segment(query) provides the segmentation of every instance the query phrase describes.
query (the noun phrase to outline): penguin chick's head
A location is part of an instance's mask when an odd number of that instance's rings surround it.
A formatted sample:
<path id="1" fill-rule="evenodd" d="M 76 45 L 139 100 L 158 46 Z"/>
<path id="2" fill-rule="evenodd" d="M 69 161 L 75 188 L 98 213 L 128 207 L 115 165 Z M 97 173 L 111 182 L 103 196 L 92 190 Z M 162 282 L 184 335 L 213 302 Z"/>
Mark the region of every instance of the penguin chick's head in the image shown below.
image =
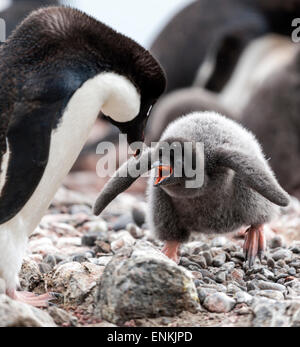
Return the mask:
<path id="1" fill-rule="evenodd" d="M 154 153 L 154 162 L 151 169 L 156 169 L 156 173 L 154 183 L 154 187 L 160 187 L 173 197 L 182 197 L 187 196 L 192 197 L 197 196 L 202 193 L 206 180 L 204 180 L 205 173 L 204 168 L 204 153 L 202 144 L 198 144 L 181 138 L 168 139 L 159 143 Z"/>

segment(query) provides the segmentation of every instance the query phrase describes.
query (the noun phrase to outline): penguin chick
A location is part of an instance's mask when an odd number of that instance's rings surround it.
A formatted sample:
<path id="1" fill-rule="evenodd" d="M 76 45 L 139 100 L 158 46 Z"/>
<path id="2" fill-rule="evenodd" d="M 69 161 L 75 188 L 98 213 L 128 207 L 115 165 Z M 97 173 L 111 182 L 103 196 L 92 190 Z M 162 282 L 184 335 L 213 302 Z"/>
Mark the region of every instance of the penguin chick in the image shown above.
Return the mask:
<path id="1" fill-rule="evenodd" d="M 94 209 L 95 213 L 99 214 L 112 199 L 127 188 L 136 178 L 123 176 L 127 169 L 132 169 L 132 165 L 142 166 L 141 174 L 147 170 L 147 159 L 160 158 L 150 167 L 158 167 L 158 176 L 149 180 L 148 193 L 148 223 L 159 239 L 165 241 L 164 253 L 173 260 L 178 261 L 177 253 L 180 243 L 187 241 L 192 231 L 204 233 L 222 233 L 231 232 L 243 226 L 247 227 L 244 249 L 249 265 L 253 264 L 256 255 L 262 256 L 265 246 L 265 241 L 263 231 L 263 225 L 271 220 L 276 214 L 279 206 L 287 206 L 289 202 L 289 196 L 279 185 L 262 152 L 260 146 L 253 135 L 235 122 L 214 112 L 192 113 L 170 124 L 149 157 L 149 151 L 145 151 L 139 160 L 135 164 L 132 159 L 121 167 L 120 171 L 107 183 L 100 195 Z M 163 147 L 165 143 L 183 148 L 185 143 L 192 143 L 192 153 L 179 156 L 175 148 L 169 157 L 161 154 Z M 203 174 L 203 184 L 198 187 L 188 187 L 187 183 L 191 183 L 197 174 Z M 194 176 L 185 174 L 199 158 L 205 165 L 196 167 Z M 176 177 L 175 172 L 178 165 L 182 167 L 183 176 Z M 202 143 L 203 151 L 199 149 L 198 143 Z M 189 159 L 185 164 L 188 155 Z"/>
<path id="2" fill-rule="evenodd" d="M 91 17 L 75 9 L 62 7 L 50 7 L 35 11 L 27 17 L 0 48 L 0 109 L 1 113 L 0 134 L 0 275 L 5 281 L 7 294 L 11 297 L 37 306 L 46 305 L 47 295 L 40 297 L 17 291 L 18 276 L 29 235 L 34 231 L 51 202 L 56 192 L 81 151 L 100 112 L 104 113 L 109 121 L 114 124 L 127 135 L 129 143 L 144 139 L 143 131 L 151 108 L 165 88 L 165 76 L 157 61 L 141 46 Z"/>

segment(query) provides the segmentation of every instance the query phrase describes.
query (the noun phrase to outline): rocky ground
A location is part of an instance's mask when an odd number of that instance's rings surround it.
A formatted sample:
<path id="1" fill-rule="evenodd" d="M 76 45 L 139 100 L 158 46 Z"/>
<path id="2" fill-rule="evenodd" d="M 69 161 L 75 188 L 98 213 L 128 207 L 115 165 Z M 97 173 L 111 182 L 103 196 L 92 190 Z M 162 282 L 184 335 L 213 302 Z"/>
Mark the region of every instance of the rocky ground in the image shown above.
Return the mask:
<path id="1" fill-rule="evenodd" d="M 170 327 L 187 326 L 300 326 L 300 204 L 296 199 L 271 226 L 267 226 L 268 249 L 261 263 L 257 260 L 253 268 L 247 268 L 242 251 L 242 233 L 223 236 L 194 235 L 190 242 L 181 247 L 181 260 L 179 267 L 159 252 L 162 244 L 154 238 L 147 228 L 144 215 L 145 205 L 144 198 L 122 193 L 106 210 L 100 218 L 93 216 L 91 207 L 95 197 L 75 193 L 62 188 L 58 193 L 49 211 L 29 240 L 28 251 L 20 274 L 22 289 L 41 293 L 49 291 L 56 293 L 53 304 L 42 311 L 13 301 L 4 296 L 4 285 L 0 281 L 0 326 L 156 326 Z"/>

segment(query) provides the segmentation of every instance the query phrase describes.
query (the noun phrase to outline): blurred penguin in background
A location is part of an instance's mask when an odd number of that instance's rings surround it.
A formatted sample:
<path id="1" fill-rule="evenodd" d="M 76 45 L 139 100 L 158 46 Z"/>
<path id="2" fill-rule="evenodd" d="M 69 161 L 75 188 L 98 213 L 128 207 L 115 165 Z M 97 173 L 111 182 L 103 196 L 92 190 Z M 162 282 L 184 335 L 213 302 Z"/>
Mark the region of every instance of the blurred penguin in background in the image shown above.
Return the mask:
<path id="1" fill-rule="evenodd" d="M 53 5 L 58 5 L 60 1 L 56 0 L 48 0 L 44 1 L 40 0 L 2 0 L 0 3 L 0 17 L 5 20 L 6 26 L 6 36 L 7 38 L 16 27 L 29 13 L 38 8 Z"/>
<path id="2" fill-rule="evenodd" d="M 276 174 L 280 184 L 291 194 L 300 198 L 300 180 L 299 176 L 300 166 L 300 100 L 299 96 L 300 88 L 300 49 L 298 48 L 297 53 L 291 62 L 270 76 L 257 90 L 245 107 L 240 116 L 240 121 L 243 125 L 254 133 L 261 144 L 272 168 Z"/>
<path id="3" fill-rule="evenodd" d="M 264 34 L 269 30 L 264 16 L 252 6 L 252 1 L 238 0 L 229 0 L 225 3 L 221 0 L 198 0 L 189 5 L 176 15 L 164 28 L 152 44 L 151 51 L 155 57 L 159 60 L 166 72 L 168 81 L 167 92 L 192 85 L 199 67 L 208 57 L 205 74 L 207 88 L 214 91 L 220 91 L 231 74 L 241 52 L 251 40 Z"/>
<path id="4" fill-rule="evenodd" d="M 229 0 L 225 2 L 221 0 L 198 0 L 189 5 L 176 15 L 164 28 L 152 44 L 151 51 L 161 63 L 166 72 L 168 80 L 167 92 L 192 85 L 199 69 L 202 70 L 201 77 L 198 81 L 198 85 L 213 91 L 220 91 L 228 80 L 244 48 L 254 39 L 268 33 L 275 33 L 285 35 L 290 37 L 293 30 L 291 24 L 293 19 L 300 16 L 300 0 Z"/>
<path id="5" fill-rule="evenodd" d="M 149 124 L 147 134 L 147 143 L 158 140 L 166 127 L 173 121 L 182 115 L 192 112 L 206 111 L 214 111 L 225 115 L 229 118 L 240 121 L 242 111 L 258 88 L 273 74 L 285 66 L 292 60 L 296 53 L 298 47 L 291 40 L 282 35 L 273 34 L 269 34 L 252 41 L 243 52 L 229 80 L 226 85 L 220 93 L 215 93 L 197 86 L 175 90 L 162 97 L 154 108 Z"/>

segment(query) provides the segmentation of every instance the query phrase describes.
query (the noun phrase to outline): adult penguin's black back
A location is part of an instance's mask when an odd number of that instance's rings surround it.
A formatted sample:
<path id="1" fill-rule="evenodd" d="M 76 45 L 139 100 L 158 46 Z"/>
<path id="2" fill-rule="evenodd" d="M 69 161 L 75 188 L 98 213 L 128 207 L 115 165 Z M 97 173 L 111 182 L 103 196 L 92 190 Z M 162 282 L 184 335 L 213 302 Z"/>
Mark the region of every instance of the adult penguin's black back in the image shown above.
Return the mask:
<path id="1" fill-rule="evenodd" d="M 91 111 L 96 112 L 96 117 L 102 110 L 110 121 L 128 136 L 129 143 L 143 139 L 143 131 L 152 106 L 165 89 L 165 76 L 158 63 L 147 51 L 132 40 L 116 32 L 105 25 L 77 10 L 63 7 L 48 7 L 34 12 L 26 18 L 8 40 L 0 48 L 0 145 L 1 149 L 0 202 L 0 225 L 14 217 L 24 206 L 36 191 L 46 169 L 50 167 L 54 173 L 55 160 L 59 166 L 65 160 L 69 161 L 66 168 L 56 167 L 66 174 L 71 167 L 86 139 L 91 126 L 87 108 L 95 106 Z M 49 186 L 53 185 L 52 191 L 47 193 L 45 207 L 57 188 L 63 175 L 49 180 Z M 78 153 L 68 152 L 64 140 L 67 141 L 74 136 L 74 151 Z M 81 101 L 76 105 L 70 103 L 75 96 Z M 60 141 L 53 139 L 63 129 L 64 133 L 60 134 Z M 71 110 L 76 113 L 73 124 Z M 61 148 L 53 148 L 54 144 Z M 49 162 L 50 149 L 52 154 Z M 80 112 L 82 106 L 86 107 Z M 129 103 L 134 98 L 133 104 Z"/>

